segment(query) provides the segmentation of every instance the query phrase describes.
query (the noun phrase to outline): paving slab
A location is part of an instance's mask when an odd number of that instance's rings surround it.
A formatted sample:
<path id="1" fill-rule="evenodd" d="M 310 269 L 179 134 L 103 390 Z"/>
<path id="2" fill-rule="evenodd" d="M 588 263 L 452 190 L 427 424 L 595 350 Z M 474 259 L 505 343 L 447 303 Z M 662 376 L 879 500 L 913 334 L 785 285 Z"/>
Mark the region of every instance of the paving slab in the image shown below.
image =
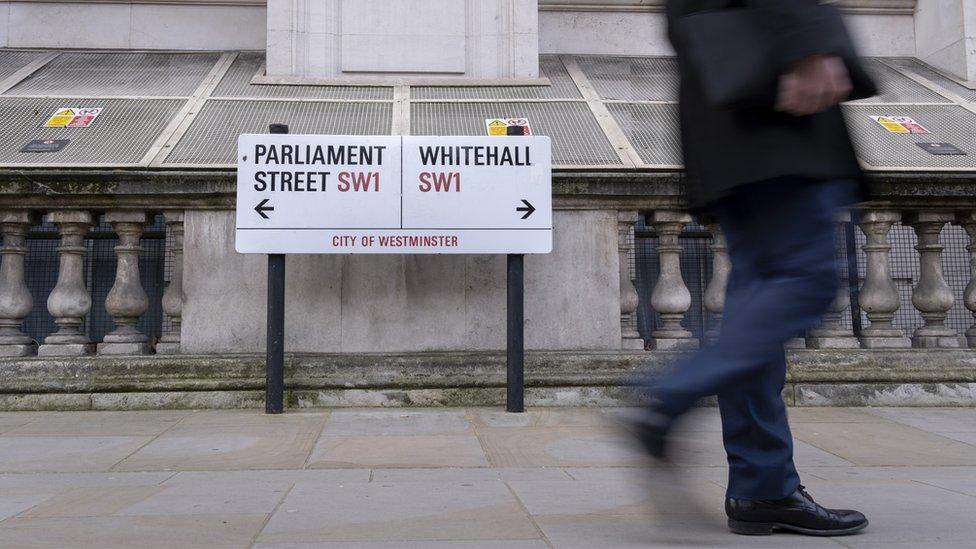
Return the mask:
<path id="1" fill-rule="evenodd" d="M 199 422 L 197 414 L 157 438 L 119 464 L 115 469 L 122 471 L 179 470 L 226 470 L 303 468 L 328 415 L 291 415 L 269 420 L 252 421 L 251 416 L 242 416 L 243 424 L 229 424 L 219 420 Z"/>
<path id="2" fill-rule="evenodd" d="M 961 432 L 976 433 L 976 408 L 870 408 L 866 410 L 870 414 L 913 427 L 936 433 Z"/>
<path id="3" fill-rule="evenodd" d="M 596 481 L 512 481 L 508 483 L 531 515 L 636 515 L 645 517 L 655 515 L 708 515 L 719 517 L 725 490 L 720 486 L 707 480 L 691 479 L 682 482 L 660 483 L 630 479 L 622 482 Z M 685 493 L 695 493 L 695 500 L 683 497 Z"/>
<path id="4" fill-rule="evenodd" d="M 969 431 L 963 432 L 952 432 L 942 431 L 938 433 L 944 437 L 971 445 L 976 447 L 976 432 Z"/>
<path id="5" fill-rule="evenodd" d="M 173 477 L 176 473 L 170 472 L 130 473 L 110 472 L 112 473 L 0 473 L 0 493 L 8 493 L 15 490 L 34 491 L 49 493 L 56 493 L 75 488 L 113 486 L 147 486 L 159 484 Z"/>
<path id="6" fill-rule="evenodd" d="M 383 435 L 361 436 L 321 436 L 308 462 L 308 468 L 369 467 L 373 468 L 416 467 L 487 467 L 489 463 L 477 436 L 471 435 Z"/>
<path id="7" fill-rule="evenodd" d="M 57 436 L 0 436 L 0 472 L 21 472 L 36 471 L 67 472 L 106 471 L 150 441 L 152 437 L 142 436 L 106 436 L 102 437 L 88 436 L 79 437 Z"/>
<path id="8" fill-rule="evenodd" d="M 560 468 L 415 468 L 381 469 L 373 470 L 372 482 L 452 482 L 491 481 L 536 480 L 561 480 L 565 481 L 574 480 L 566 471 Z"/>
<path id="9" fill-rule="evenodd" d="M 323 434 L 331 436 L 340 435 L 421 435 L 470 433 L 473 429 L 464 410 L 444 409 L 391 410 L 387 409 L 334 410 L 324 427 Z"/>
<path id="10" fill-rule="evenodd" d="M 33 420 L 36 416 L 37 412 L 0 412 L 0 435 L 4 434 L 9 431 L 25 424 Z"/>
<path id="11" fill-rule="evenodd" d="M 476 408 L 470 410 L 469 414 L 475 426 L 479 428 L 515 428 L 538 427 L 608 427 L 614 424 L 613 416 L 608 416 L 599 408 L 548 408 L 530 409 L 523 413 L 514 414 L 495 408 Z"/>
<path id="12" fill-rule="evenodd" d="M 95 517 L 39 518 L 11 518 L 0 524 L 0 547 L 35 548 L 110 549 L 132 548 L 173 549 L 247 548 L 266 519 L 265 515 L 251 516 L 167 516 L 121 517 L 115 516 Z"/>
<path id="13" fill-rule="evenodd" d="M 160 434 L 175 425 L 181 420 L 194 413 L 190 411 L 137 411 L 127 412 L 105 411 L 92 411 L 90 412 L 36 412 L 30 421 L 6 431 L 6 435 L 57 436 L 63 435 L 70 436 L 151 436 Z"/>
<path id="14" fill-rule="evenodd" d="M 536 521 L 545 535 L 555 547 L 562 549 L 588 549 L 610 547 L 617 549 L 660 547 L 721 547 L 818 548 L 838 549 L 843 547 L 831 539 L 806 537 L 791 535 L 780 535 L 765 537 L 731 535 L 724 526 L 724 522 L 705 518 L 693 519 L 668 517 L 662 518 L 650 518 L 638 515 L 569 515 L 537 517 Z"/>
<path id="15" fill-rule="evenodd" d="M 881 466 L 886 465 L 976 465 L 976 447 L 919 429 L 891 422 L 866 424 L 842 423 L 801 423 L 793 425 L 793 433 L 795 438 L 845 459 L 857 465 Z"/>
<path id="16" fill-rule="evenodd" d="M 50 496 L 49 494 L 37 493 L 17 493 L 5 492 L 0 495 L 0 521 L 17 515 L 47 500 Z"/>
<path id="17" fill-rule="evenodd" d="M 454 540 L 446 541 L 433 541 L 429 540 L 419 541 L 352 541 L 305 543 L 256 543 L 252 549 L 546 549 L 550 547 L 544 540 L 497 540 L 477 541 Z"/>
<path id="18" fill-rule="evenodd" d="M 164 490 L 160 485 L 150 485 L 146 486 L 112 486 L 73 488 L 58 494 L 18 515 L 23 518 L 86 517 L 106 516 L 113 515 L 146 499 Z"/>
<path id="19" fill-rule="evenodd" d="M 529 427 L 520 429 L 490 428 L 479 429 L 479 435 L 489 459 L 494 467 L 568 467 L 591 466 L 638 466 L 654 464 L 637 446 L 631 436 L 618 429 L 590 427 Z"/>
<path id="20" fill-rule="evenodd" d="M 183 484 L 194 484 L 211 481 L 219 483 L 236 484 L 246 484 L 250 483 L 265 484 L 269 483 L 292 484 L 299 482 L 325 482 L 338 484 L 360 482 L 369 482 L 372 471 L 368 469 L 330 469 L 308 470 L 299 469 L 283 470 L 212 471 L 182 471 L 170 476 L 166 481 L 166 485 Z"/>
<path id="21" fill-rule="evenodd" d="M 263 543 L 322 542 L 420 540 L 539 540 L 538 532 L 508 488 L 501 482 L 441 483 L 419 486 L 415 483 L 372 483 L 365 485 L 334 486 L 326 490 L 322 484 L 297 484 L 272 517 L 257 540 Z"/>
<path id="22" fill-rule="evenodd" d="M 788 411 L 788 417 L 791 424 L 806 423 L 885 423 L 887 418 L 870 413 L 869 409 L 816 407 L 790 407 Z"/>

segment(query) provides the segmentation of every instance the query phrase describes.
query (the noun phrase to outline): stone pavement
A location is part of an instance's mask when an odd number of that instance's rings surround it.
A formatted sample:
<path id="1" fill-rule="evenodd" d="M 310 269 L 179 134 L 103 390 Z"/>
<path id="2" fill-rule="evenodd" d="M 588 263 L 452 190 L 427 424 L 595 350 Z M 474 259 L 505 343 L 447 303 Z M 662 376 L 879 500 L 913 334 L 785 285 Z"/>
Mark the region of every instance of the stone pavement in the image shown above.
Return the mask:
<path id="1" fill-rule="evenodd" d="M 826 504 L 861 509 L 872 522 L 866 533 L 845 538 L 819 539 L 783 534 L 761 539 L 736 536 L 725 531 L 722 501 L 726 471 L 716 410 L 703 408 L 679 428 L 676 467 L 658 467 L 641 456 L 617 421 L 624 409 L 536 409 L 520 416 L 480 407 L 476 409 L 348 409 L 301 411 L 273 417 L 254 411 L 42 412 L 0 413 L 0 547 L 72 547 L 449 548 L 601 548 L 676 546 L 791 547 L 973 547 L 976 543 L 976 409 L 874 409 L 792 408 L 797 463 L 812 494 Z M 682 486 L 695 497 L 682 499 Z"/>

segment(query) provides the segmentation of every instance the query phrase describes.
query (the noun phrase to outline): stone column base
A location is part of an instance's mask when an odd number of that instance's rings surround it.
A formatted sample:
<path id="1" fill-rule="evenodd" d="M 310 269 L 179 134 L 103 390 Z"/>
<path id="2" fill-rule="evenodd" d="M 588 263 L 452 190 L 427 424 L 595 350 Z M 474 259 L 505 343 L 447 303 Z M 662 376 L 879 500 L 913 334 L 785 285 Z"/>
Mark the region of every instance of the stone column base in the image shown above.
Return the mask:
<path id="1" fill-rule="evenodd" d="M 623 338 L 621 348 L 624 350 L 645 350 L 645 343 L 643 339 L 629 338 Z M 157 353 L 158 351 L 158 345 L 157 347 Z"/>
<path id="2" fill-rule="evenodd" d="M 157 343 L 155 348 L 156 354 L 166 355 L 179 354 L 181 350 L 180 342 L 164 342 L 162 341 Z M 628 340 L 624 340 L 625 342 Z"/>
<path id="3" fill-rule="evenodd" d="M 911 340 L 911 347 L 916 348 L 928 349 L 937 348 L 961 348 L 960 338 L 956 335 L 947 335 L 937 335 L 913 336 Z"/>
<path id="4" fill-rule="evenodd" d="M 37 354 L 38 347 L 36 343 L 30 343 L 26 344 L 0 344 L 0 357 L 20 357 L 33 356 Z"/>
<path id="5" fill-rule="evenodd" d="M 109 355 L 142 355 L 149 354 L 149 347 L 147 342 L 106 342 L 98 344 L 97 348 L 98 354 Z"/>
<path id="6" fill-rule="evenodd" d="M 657 350 L 671 351 L 694 350 L 699 349 L 699 341 L 695 338 L 652 338 L 650 342 L 650 348 Z"/>
<path id="7" fill-rule="evenodd" d="M 861 345 L 860 341 L 855 337 L 851 336 L 809 336 L 807 339 L 807 347 L 813 349 L 858 349 Z"/>
<path id="8" fill-rule="evenodd" d="M 866 349 L 897 349 L 912 348 L 912 341 L 906 336 L 875 336 L 865 335 L 861 337 L 861 346 Z"/>
<path id="9" fill-rule="evenodd" d="M 95 345 L 91 343 L 46 343 L 39 346 L 37 356 L 82 356 L 94 354 L 95 349 Z"/>
<path id="10" fill-rule="evenodd" d="M 797 338 L 791 338 L 784 343 L 784 349 L 803 349 L 807 348 L 806 338 L 795 337 Z"/>

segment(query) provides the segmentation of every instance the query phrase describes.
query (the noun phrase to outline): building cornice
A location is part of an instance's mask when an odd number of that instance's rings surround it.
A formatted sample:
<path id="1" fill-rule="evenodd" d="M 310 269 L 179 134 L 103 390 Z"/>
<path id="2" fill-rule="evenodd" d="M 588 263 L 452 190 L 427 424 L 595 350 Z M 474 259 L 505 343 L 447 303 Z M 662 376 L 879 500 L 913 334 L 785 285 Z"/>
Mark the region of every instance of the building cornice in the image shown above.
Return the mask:
<path id="1" fill-rule="evenodd" d="M 550 12 L 660 12 L 664 11 L 665 0 L 605 0 L 601 1 L 587 0 L 540 0 L 540 10 Z M 913 15 L 918 0 L 835 0 L 830 3 L 836 3 L 847 13 L 894 15 Z"/>
<path id="2" fill-rule="evenodd" d="M 147 5 L 166 5 L 225 6 L 258 7 L 263 7 L 267 5 L 267 0 L 18 0 L 18 3 L 60 3 L 110 4 Z"/>
<path id="3" fill-rule="evenodd" d="M 540 10 L 550 12 L 567 11 L 580 12 L 662 12 L 666 0 L 540 0 Z M 161 5 L 206 5 L 229 6 L 266 6 L 267 0 L 18 0 L 25 3 L 77 3 L 100 4 Z M 917 0 L 832 0 L 848 13 L 910 15 L 914 13 Z"/>

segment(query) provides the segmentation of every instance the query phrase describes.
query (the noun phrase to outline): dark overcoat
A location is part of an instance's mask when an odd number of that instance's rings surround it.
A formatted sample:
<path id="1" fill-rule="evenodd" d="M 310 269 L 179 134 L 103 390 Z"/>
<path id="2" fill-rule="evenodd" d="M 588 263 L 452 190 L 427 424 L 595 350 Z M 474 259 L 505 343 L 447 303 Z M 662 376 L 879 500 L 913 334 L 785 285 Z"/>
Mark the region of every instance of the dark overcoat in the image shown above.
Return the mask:
<path id="1" fill-rule="evenodd" d="M 702 83 L 695 78 L 682 55 L 681 45 L 672 32 L 671 39 L 678 56 L 680 76 L 680 122 L 689 198 L 694 208 L 706 206 L 740 185 L 785 176 L 798 176 L 816 179 L 860 179 L 860 171 L 841 109 L 836 107 L 814 115 L 799 117 L 777 112 L 770 108 L 721 109 L 709 105 L 702 92 Z M 817 0 L 667 0 L 667 12 L 670 30 L 675 19 L 690 13 L 743 5 L 761 11 L 765 16 L 776 42 L 776 65 L 785 69 L 797 61 L 814 54 L 830 54 L 837 37 L 827 35 L 820 10 L 816 10 Z M 714 40 L 723 40 L 723 36 L 714 36 Z"/>

